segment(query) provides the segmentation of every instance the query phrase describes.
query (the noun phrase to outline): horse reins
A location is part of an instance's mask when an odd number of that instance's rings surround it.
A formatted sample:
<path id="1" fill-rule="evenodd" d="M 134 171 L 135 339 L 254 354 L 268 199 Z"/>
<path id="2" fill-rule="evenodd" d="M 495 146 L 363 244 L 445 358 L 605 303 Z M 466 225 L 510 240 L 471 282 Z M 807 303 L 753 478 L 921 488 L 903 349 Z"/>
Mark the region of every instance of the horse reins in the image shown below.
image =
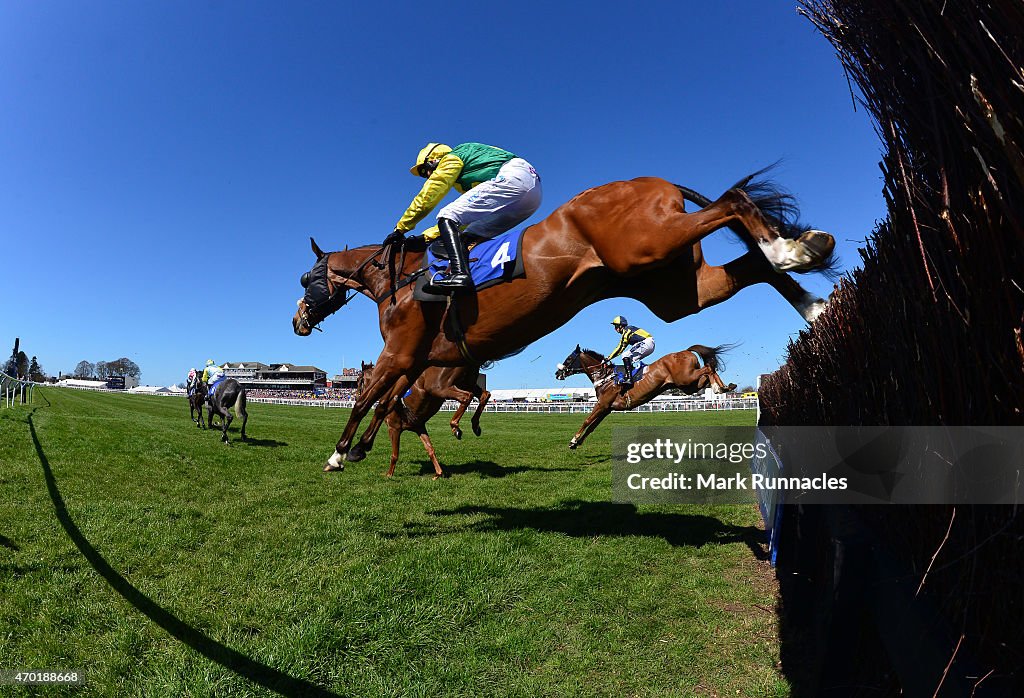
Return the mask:
<path id="1" fill-rule="evenodd" d="M 610 370 L 604 376 L 596 378 L 598 380 L 591 379 L 595 388 L 596 389 L 603 385 L 614 378 L 614 369 L 610 369 L 610 365 L 607 360 L 603 360 L 594 365 L 596 369 L 606 365 Z M 577 356 L 578 368 L 566 367 L 563 369 L 566 378 L 574 375 L 587 374 L 587 369 L 583 366 L 581 358 L 583 354 L 581 353 Z"/>
<path id="2" fill-rule="evenodd" d="M 456 305 L 452 296 L 447 299 L 449 321 L 456 338 L 456 345 L 467 362 L 477 365 L 482 365 L 471 354 L 465 339 L 465 333 L 457 318 Z M 338 291 L 336 291 L 314 308 L 300 309 L 300 317 L 304 325 L 311 330 L 324 331 L 318 326 L 326 317 L 341 309 L 360 292 L 352 288 L 351 294 L 346 291 L 345 298 L 332 310 L 314 325 L 310 323 L 307 310 L 311 311 L 332 303 Z M 398 291 L 412 283 L 426 272 L 426 267 L 412 272 L 396 282 L 394 274 L 390 275 L 391 288 L 379 297 L 373 298 L 378 305 L 390 299 L 393 303 Z M 355 277 L 371 262 L 375 268 L 384 269 L 386 263 L 373 261 L 387 250 L 389 259 L 392 243 L 381 247 L 369 256 L 350 273 L 342 277 L 345 282 L 357 281 Z M 404 267 L 406 249 L 402 244 L 396 269 L 400 272 Z M 325 265 L 325 274 L 329 269 L 329 265 Z"/>

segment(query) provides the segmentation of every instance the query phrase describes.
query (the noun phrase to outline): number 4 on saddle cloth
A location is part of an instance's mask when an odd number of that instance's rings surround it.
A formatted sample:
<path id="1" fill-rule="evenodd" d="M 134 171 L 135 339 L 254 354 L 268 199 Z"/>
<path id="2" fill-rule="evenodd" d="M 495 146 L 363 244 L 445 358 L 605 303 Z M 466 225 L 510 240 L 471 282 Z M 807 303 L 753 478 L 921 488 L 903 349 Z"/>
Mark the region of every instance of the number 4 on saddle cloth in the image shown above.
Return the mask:
<path id="1" fill-rule="evenodd" d="M 470 248 L 468 253 L 470 274 L 477 291 L 525 275 L 522 251 L 524 230 L 516 230 L 504 233 L 494 238 L 479 242 Z M 437 257 L 433 244 L 424 256 L 424 265 L 425 272 L 416 282 L 414 288 L 414 298 L 419 301 L 447 301 L 447 295 L 429 293 L 423 290 L 429 279 L 448 273 L 448 260 Z"/>

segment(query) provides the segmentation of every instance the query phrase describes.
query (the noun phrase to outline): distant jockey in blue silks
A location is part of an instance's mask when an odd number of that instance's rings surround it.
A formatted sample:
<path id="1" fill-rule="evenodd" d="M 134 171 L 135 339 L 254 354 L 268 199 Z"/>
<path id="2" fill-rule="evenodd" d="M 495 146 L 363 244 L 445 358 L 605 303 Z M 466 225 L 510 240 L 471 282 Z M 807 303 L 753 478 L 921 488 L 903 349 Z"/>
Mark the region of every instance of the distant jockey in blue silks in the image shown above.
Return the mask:
<path id="1" fill-rule="evenodd" d="M 633 363 L 653 353 L 655 346 L 654 340 L 651 334 L 640 328 L 629 324 L 624 316 L 616 316 L 611 323 L 621 335 L 619 343 L 612 353 L 607 356 L 606 360 L 610 361 L 622 353 L 624 366 L 623 385 L 632 386 Z"/>

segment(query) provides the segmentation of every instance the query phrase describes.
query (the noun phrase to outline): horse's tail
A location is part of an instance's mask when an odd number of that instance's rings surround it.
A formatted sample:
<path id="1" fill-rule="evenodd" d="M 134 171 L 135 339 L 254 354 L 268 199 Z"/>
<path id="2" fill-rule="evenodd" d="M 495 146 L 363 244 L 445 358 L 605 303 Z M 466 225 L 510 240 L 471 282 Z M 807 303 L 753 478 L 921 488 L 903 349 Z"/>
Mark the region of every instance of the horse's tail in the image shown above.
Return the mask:
<path id="1" fill-rule="evenodd" d="M 246 391 L 239 383 L 238 389 L 238 393 L 233 406 L 236 415 L 241 416 L 246 415 Z"/>
<path id="2" fill-rule="evenodd" d="M 795 198 L 766 175 L 777 166 L 776 162 L 736 182 L 730 189 L 738 189 L 743 190 L 782 238 L 797 239 L 811 227 L 799 221 L 800 211 Z M 829 278 L 837 278 L 840 272 L 838 257 L 833 250 L 814 271 L 823 273 Z M 714 202 L 692 189 L 676 184 L 676 188 L 680 191 L 685 199 L 703 208 Z M 729 227 L 751 251 L 759 251 L 756 241 L 746 229 Z"/>
<path id="3" fill-rule="evenodd" d="M 710 347 L 703 345 L 693 345 L 686 349 L 699 355 L 706 366 L 717 372 L 725 370 L 725 364 L 721 356 L 730 351 L 739 345 L 734 343 L 732 344 L 722 344 L 714 347 Z"/>

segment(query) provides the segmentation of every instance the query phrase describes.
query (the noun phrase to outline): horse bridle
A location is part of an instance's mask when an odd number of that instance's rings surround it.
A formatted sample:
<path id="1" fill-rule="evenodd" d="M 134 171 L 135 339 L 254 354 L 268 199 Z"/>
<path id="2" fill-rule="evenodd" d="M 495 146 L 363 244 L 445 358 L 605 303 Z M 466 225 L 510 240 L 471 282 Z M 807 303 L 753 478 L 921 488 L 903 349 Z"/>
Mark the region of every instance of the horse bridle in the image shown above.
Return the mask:
<path id="1" fill-rule="evenodd" d="M 327 317 L 342 308 L 360 292 L 354 288 L 337 306 L 331 307 L 340 288 L 344 286 L 344 281 L 357 281 L 356 278 L 369 263 L 379 269 L 384 269 L 385 261 L 373 261 L 387 250 L 389 258 L 392 244 L 384 245 L 369 256 L 355 269 L 349 274 L 343 277 L 343 283 L 338 285 L 333 293 L 326 294 L 324 299 L 313 304 L 307 302 L 305 311 L 300 304 L 298 313 L 302 324 L 310 330 L 323 331 L 318 325 Z M 392 277 L 392 288 L 378 298 L 374 297 L 375 302 L 379 304 L 389 299 L 393 299 L 399 290 L 413 282 L 427 270 L 420 269 L 407 275 L 398 282 Z M 329 268 L 327 263 L 330 253 L 326 253 L 314 266 L 312 270 L 302 275 L 300 282 L 309 295 L 308 286 L 318 281 L 311 276 L 318 266 L 323 265 L 323 282 L 325 286 Z M 397 267 L 400 271 L 404 267 L 406 250 L 404 244 L 399 243 L 401 252 Z M 320 309 L 327 309 L 314 325 L 308 316 L 319 315 Z"/>
<path id="2" fill-rule="evenodd" d="M 574 356 L 576 367 L 566 366 L 564 363 L 559 365 L 559 370 L 562 374 L 562 379 L 575 375 L 586 373 L 586 369 L 583 366 L 581 358 L 584 352 L 581 350 L 573 352 L 570 356 Z M 607 380 L 609 376 L 605 376 L 594 382 L 595 387 L 601 384 Z M 607 360 L 602 359 L 599 363 L 594 366 L 598 367 L 608 364 Z"/>
<path id="3" fill-rule="evenodd" d="M 317 273 L 317 268 L 322 266 L 322 283 L 326 290 L 329 267 L 328 261 L 330 253 L 325 254 L 314 266 L 312 270 L 303 274 L 300 281 L 301 285 L 307 289 L 303 299 L 305 309 L 300 303 L 298 312 L 300 320 L 305 327 L 310 330 L 323 331 L 318 325 L 327 317 L 342 308 L 360 292 L 353 288 L 349 294 L 345 282 L 353 282 L 363 269 L 391 245 L 382 247 L 370 255 L 355 269 L 343 278 L 343 283 L 336 284 L 334 292 L 320 293 L 326 297 L 311 303 L 306 299 L 310 294 L 310 285 L 319 286 L 321 274 Z M 341 289 L 346 289 L 344 298 L 338 303 L 337 298 Z M 319 317 L 315 325 L 309 316 Z"/>

